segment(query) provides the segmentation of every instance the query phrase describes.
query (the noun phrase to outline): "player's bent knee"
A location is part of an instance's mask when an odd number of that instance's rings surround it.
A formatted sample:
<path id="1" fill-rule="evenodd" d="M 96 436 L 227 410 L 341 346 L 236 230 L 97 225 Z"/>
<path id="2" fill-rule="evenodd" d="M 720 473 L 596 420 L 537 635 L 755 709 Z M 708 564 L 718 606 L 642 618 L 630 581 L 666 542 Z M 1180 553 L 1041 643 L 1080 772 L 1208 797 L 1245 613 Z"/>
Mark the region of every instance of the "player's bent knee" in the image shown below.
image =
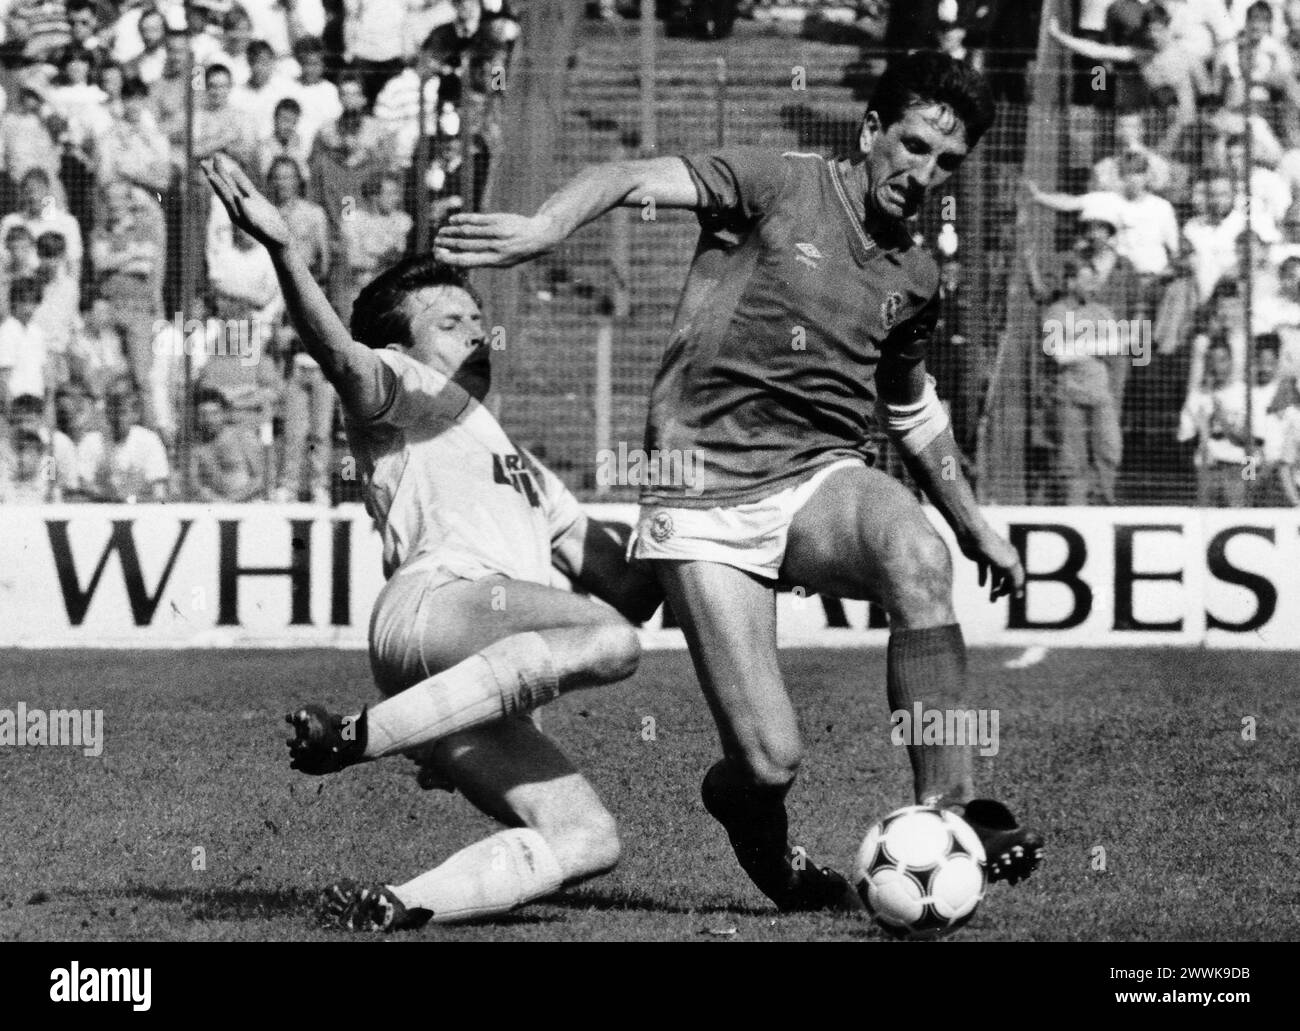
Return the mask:
<path id="1" fill-rule="evenodd" d="M 636 671 L 641 657 L 642 649 L 639 635 L 633 627 L 624 622 L 607 627 L 603 632 L 608 638 L 612 671 L 611 680 L 621 680 L 631 676 Z"/>
<path id="2" fill-rule="evenodd" d="M 568 818 L 553 823 L 549 822 L 538 829 L 546 839 L 561 868 L 566 881 L 580 879 L 609 871 L 616 866 L 621 856 L 621 844 L 615 819 L 603 806 L 596 805 L 585 808 L 581 813 L 569 814 Z"/>
<path id="3" fill-rule="evenodd" d="M 953 620 L 952 591 L 953 570 L 951 556 L 944 539 L 928 528 L 926 532 L 913 533 L 900 542 L 891 555 L 888 582 L 882 601 L 891 618 L 906 626 L 917 627 L 945 624 Z"/>

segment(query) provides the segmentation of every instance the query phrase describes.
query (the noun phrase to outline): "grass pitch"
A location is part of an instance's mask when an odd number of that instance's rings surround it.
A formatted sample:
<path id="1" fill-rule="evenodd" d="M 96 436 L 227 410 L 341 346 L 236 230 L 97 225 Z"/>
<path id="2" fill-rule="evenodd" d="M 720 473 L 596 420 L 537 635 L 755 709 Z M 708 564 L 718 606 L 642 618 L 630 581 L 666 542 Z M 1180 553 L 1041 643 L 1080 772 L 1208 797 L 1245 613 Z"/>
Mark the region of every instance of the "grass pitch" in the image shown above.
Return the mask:
<path id="1" fill-rule="evenodd" d="M 317 926 L 313 916 L 314 890 L 335 878 L 405 880 L 495 827 L 457 795 L 419 790 L 409 762 L 390 760 L 316 780 L 288 770 L 282 713 L 308 699 L 343 709 L 374 698 L 364 653 L 327 651 L 57 652 L 0 652 L 0 706 L 104 709 L 104 752 L 96 759 L 68 747 L 0 747 L 0 789 L 7 824 L 0 838 L 0 937 L 13 940 L 326 940 L 352 937 Z M 1044 830 L 1050 852 L 1045 866 L 1020 887 L 993 886 L 973 921 L 955 937 L 966 940 L 1245 940 L 1294 938 L 1300 922 L 1300 892 L 1295 874 L 1300 692 L 1296 654 L 1148 650 L 1054 651 L 1029 669 L 1004 669 L 1015 650 L 973 650 L 971 706 L 1000 710 L 1000 753 L 977 761 L 977 785 Z M 825 916 L 778 916 L 737 868 L 723 835 L 698 804 L 698 781 L 718 752 L 714 733 L 685 652 L 655 652 L 631 682 L 567 697 L 547 710 L 542 723 L 578 762 L 621 822 L 625 858 L 616 872 L 487 925 L 425 928 L 400 938 L 579 940 L 885 940 L 869 921 Z M 794 650 L 782 655 L 807 744 L 807 758 L 790 802 L 792 830 L 815 859 L 845 869 L 870 822 L 911 799 L 907 757 L 890 742 L 882 650 Z"/>

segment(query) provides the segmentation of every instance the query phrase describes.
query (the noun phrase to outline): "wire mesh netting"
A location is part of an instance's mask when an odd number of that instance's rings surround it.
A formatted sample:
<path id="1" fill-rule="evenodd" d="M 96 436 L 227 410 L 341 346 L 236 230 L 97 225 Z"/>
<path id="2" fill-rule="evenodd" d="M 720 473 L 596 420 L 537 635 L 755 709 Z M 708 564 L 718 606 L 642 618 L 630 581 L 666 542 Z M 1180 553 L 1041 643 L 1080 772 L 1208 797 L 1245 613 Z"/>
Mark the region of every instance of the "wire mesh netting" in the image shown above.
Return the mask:
<path id="1" fill-rule="evenodd" d="M 207 55 L 186 73 L 184 31 L 170 31 L 159 49 L 124 64 L 66 39 L 2 54 L 6 110 L 0 118 L 1 364 L 8 437 L 3 453 L 3 500 L 356 500 L 360 494 L 332 392 L 289 328 L 266 255 L 231 227 L 181 150 L 187 102 L 194 101 L 194 154 L 233 153 L 284 210 L 334 308 L 346 315 L 362 283 L 401 254 L 423 250 L 452 211 L 493 205 L 527 211 L 586 163 L 692 152 L 739 143 L 833 155 L 855 150 L 867 97 L 887 58 L 868 47 L 741 25 L 731 39 L 706 41 L 658 33 L 649 80 L 636 23 L 581 29 L 576 46 L 517 76 L 507 31 L 485 45 L 342 64 L 326 45 L 280 55 L 245 39 L 239 60 Z M 1091 87 L 1112 64 L 1072 61 L 1057 47 L 1002 56 L 989 70 L 1000 99 L 996 123 L 960 171 L 933 196 L 914 229 L 941 264 L 941 316 L 928 359 L 980 500 L 1005 503 L 1280 504 L 1294 502 L 1300 427 L 1293 380 L 1300 365 L 1300 217 L 1291 203 L 1300 174 L 1295 105 L 1283 89 L 1247 98 L 1251 114 L 1208 99 L 1189 120 L 1158 104 L 1120 114 Z M 635 484 L 601 482 L 601 454 L 641 446 L 648 399 L 698 232 L 693 215 L 632 207 L 609 214 L 517 274 L 482 273 L 489 323 L 499 323 L 508 346 L 496 353 L 495 408 L 511 434 L 550 464 L 584 499 L 633 500 Z M 883 438 L 879 460 L 907 476 Z"/>

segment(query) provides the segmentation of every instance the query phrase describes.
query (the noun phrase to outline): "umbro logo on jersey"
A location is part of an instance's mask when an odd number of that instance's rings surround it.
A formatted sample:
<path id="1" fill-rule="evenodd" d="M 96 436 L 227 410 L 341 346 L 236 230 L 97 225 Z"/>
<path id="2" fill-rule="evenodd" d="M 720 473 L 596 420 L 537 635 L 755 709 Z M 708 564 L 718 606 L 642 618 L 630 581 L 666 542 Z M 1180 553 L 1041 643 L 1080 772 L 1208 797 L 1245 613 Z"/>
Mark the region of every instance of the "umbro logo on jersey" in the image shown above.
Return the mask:
<path id="1" fill-rule="evenodd" d="M 813 244 L 804 242 L 797 242 L 795 245 L 796 249 L 800 252 L 796 259 L 814 269 L 818 268 L 817 262 L 824 256 L 821 253 Z"/>

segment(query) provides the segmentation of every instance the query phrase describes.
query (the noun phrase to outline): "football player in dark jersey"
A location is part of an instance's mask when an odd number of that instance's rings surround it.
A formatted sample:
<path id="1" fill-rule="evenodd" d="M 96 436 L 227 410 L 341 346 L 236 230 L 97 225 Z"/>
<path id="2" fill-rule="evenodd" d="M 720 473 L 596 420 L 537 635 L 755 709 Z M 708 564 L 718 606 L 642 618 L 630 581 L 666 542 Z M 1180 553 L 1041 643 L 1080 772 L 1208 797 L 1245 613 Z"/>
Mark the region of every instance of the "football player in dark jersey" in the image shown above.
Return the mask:
<path id="1" fill-rule="evenodd" d="M 960 471 L 960 452 L 923 360 L 937 312 L 938 271 L 907 226 L 928 193 L 951 177 L 994 119 L 992 96 L 979 74 L 943 54 L 922 51 L 893 61 L 876 86 L 861 128 L 860 153 L 840 159 L 735 146 L 697 155 L 611 162 L 587 168 L 549 198 L 533 216 L 493 213 L 457 215 L 435 240 L 435 256 L 458 267 L 509 266 L 542 255 L 586 223 L 618 205 L 681 208 L 697 211 L 701 235 L 651 398 L 645 449 L 651 454 L 692 454 L 692 483 L 661 475 L 643 489 L 633 554 L 653 562 L 684 633 L 722 741 L 723 757 L 703 779 L 704 806 L 723 824 L 744 870 L 782 910 L 852 908 L 857 900 L 840 874 L 817 866 L 789 842 L 784 802 L 803 754 L 795 713 L 777 665 L 775 593 L 780 585 L 878 603 L 890 616 L 887 689 L 891 710 L 963 711 L 966 651 L 953 607 L 951 554 L 913 494 L 871 464 L 868 443 L 871 408 L 995 598 L 1024 589 L 1019 555 L 986 521 Z M 908 743 L 917 800 L 962 813 L 985 842 L 991 879 L 1016 882 L 1042 859 L 1042 835 L 1019 825 L 1004 804 L 974 797 L 969 745 Z"/>

